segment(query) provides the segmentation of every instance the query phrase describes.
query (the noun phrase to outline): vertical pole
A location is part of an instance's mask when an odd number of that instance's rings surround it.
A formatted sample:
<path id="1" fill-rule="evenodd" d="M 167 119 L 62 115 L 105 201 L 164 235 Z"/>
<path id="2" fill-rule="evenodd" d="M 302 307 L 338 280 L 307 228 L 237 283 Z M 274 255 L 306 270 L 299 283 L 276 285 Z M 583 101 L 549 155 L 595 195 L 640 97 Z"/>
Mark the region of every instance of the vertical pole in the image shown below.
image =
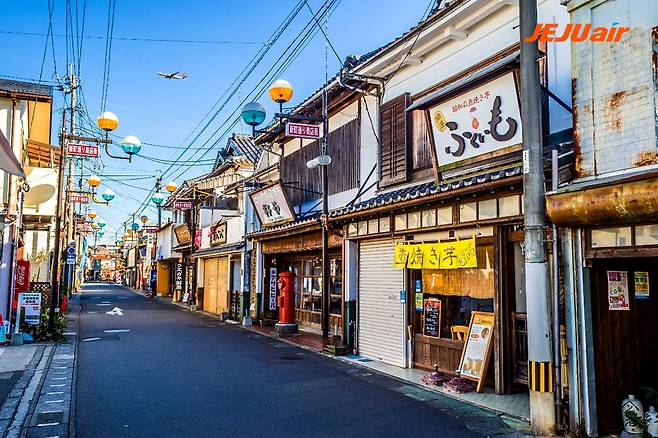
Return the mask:
<path id="1" fill-rule="evenodd" d="M 328 165 L 321 165 L 322 193 L 322 296 L 322 335 L 325 340 L 329 334 L 330 316 L 330 287 L 331 283 L 330 279 L 328 237 L 329 239 L 328 218 Z M 328 105 L 327 85 L 324 86 L 322 97 L 322 110 L 323 130 L 321 155 L 328 155 L 328 136 L 329 128 Z M 328 81 L 327 64 L 327 44 L 325 44 L 325 85 Z M 327 26 L 327 22 L 325 18 L 325 27 Z"/>
<path id="2" fill-rule="evenodd" d="M 528 344 L 528 358 L 531 425 L 534 433 L 541 435 L 555 435 L 555 410 L 552 385 L 548 384 L 552 371 L 549 284 L 549 276 L 546 249 L 544 179 L 540 87 L 538 65 L 538 49 L 537 42 L 525 42 L 523 37 L 532 35 L 537 23 L 537 0 L 521 0 L 519 4 L 520 8 L 521 82 L 521 113 L 523 125 L 524 196 L 525 262 L 525 288 L 527 300 Z"/>
<path id="3" fill-rule="evenodd" d="M 562 359 L 561 355 L 560 304 L 559 289 L 558 234 L 558 229 L 556 225 L 552 223 L 552 310 L 553 350 L 554 372 L 555 401 L 556 407 L 556 424 L 562 424 L 562 397 L 561 368 Z M 559 169 L 558 145 L 551 150 L 551 188 L 553 191 L 558 189 Z"/>
<path id="4" fill-rule="evenodd" d="M 48 320 L 48 332 L 52 333 L 54 325 L 54 319 L 55 309 L 58 302 L 60 284 L 58 277 L 60 265 L 61 245 L 61 234 L 63 214 L 63 208 L 64 170 L 64 163 L 66 159 L 66 111 L 63 111 L 62 118 L 62 131 L 60 135 L 60 159 L 58 171 L 58 183 L 56 207 L 55 232 L 54 249 L 51 273 L 51 299 Z"/>
<path id="5" fill-rule="evenodd" d="M 193 264 L 193 260 L 192 256 L 195 252 L 196 218 L 196 195 L 195 186 L 193 186 L 192 191 L 192 197 L 191 222 L 191 241 L 190 256 L 188 260 L 188 269 L 192 269 L 192 283 L 190 286 L 190 294 L 189 303 L 190 303 L 196 306 L 197 272 L 196 265 L 196 260 Z"/>

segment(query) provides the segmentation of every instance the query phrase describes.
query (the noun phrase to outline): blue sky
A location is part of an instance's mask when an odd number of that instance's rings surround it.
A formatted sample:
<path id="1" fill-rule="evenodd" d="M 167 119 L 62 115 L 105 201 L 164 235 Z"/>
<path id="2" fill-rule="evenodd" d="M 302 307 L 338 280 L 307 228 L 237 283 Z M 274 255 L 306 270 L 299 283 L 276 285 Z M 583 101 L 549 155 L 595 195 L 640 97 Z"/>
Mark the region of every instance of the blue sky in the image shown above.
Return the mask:
<path id="1" fill-rule="evenodd" d="M 171 147 L 143 146 L 140 156 L 131 162 L 111 159 L 102 152 L 100 162 L 87 161 L 86 168 L 98 166 L 103 182 L 101 189 L 110 188 L 118 194 L 109 207 L 97 205 L 92 207 L 108 225 L 102 242 L 114 241 L 114 233 L 140 206 L 155 183 L 155 170 L 168 167 L 151 159 L 174 160 L 187 143 L 186 139 L 297 3 L 293 0 L 245 1 L 171 0 L 145 1 L 116 0 L 114 37 L 225 41 L 231 43 L 175 43 L 113 40 L 106 109 L 118 115 L 121 124 L 115 133 L 120 136 L 136 135 L 144 142 Z M 363 0 L 340 0 L 329 18 L 329 36 L 341 59 L 350 54 L 363 54 L 393 39 L 417 23 L 427 8 L 430 0 Z M 3 4 L 3 12 L 0 16 L 0 51 L 5 56 L 0 77 L 39 79 L 48 27 L 48 0 L 15 0 Z M 86 2 L 85 28 L 80 61 L 82 89 L 90 116 L 95 119 L 100 110 L 108 12 L 108 0 L 70 0 L 73 9 L 78 6 L 78 26 L 82 23 L 83 8 Z M 324 82 L 324 37 L 318 32 L 305 49 L 279 76 L 291 82 L 296 91 L 290 105 L 298 104 Z M 266 73 L 285 53 L 285 49 L 311 19 L 311 12 L 305 6 L 236 94 L 210 125 L 207 134 L 214 132 L 251 92 Z M 48 44 L 42 75 L 44 81 L 53 81 L 56 67 L 59 76 L 65 73 L 67 60 L 65 32 L 65 0 L 50 0 L 54 3 L 53 26 L 55 58 Z M 202 135 L 182 157 L 182 161 L 215 159 L 218 147 L 225 145 L 224 128 L 206 144 L 208 135 Z M 164 182 L 173 179 L 180 184 L 185 179 L 207 172 L 211 166 L 202 160 L 199 165 L 175 168 L 164 175 Z M 158 71 L 173 72 L 179 70 L 187 72 L 190 76 L 185 81 L 167 80 L 156 75 Z M 57 132 L 61 115 L 61 94 L 56 92 L 53 132 Z M 269 115 L 275 113 L 275 106 L 264 93 L 256 99 L 265 104 Z M 335 55 L 329 52 L 329 76 L 337 72 L 339 65 Z M 323 0 L 309 0 L 308 5 L 315 12 L 323 5 Z M 156 210 L 149 206 L 145 212 L 152 223 L 156 221 Z M 232 132 L 249 132 L 246 126 L 238 124 Z M 21 35 L 12 32 L 32 32 L 40 35 Z M 58 142 L 54 134 L 51 142 Z"/>

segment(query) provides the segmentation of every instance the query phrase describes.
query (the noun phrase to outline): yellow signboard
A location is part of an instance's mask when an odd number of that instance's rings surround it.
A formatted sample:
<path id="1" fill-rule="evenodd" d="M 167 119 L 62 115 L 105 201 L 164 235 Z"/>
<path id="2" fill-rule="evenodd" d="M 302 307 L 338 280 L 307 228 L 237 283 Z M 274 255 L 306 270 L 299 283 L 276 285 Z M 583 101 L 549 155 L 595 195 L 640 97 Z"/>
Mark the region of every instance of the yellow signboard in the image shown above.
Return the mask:
<path id="1" fill-rule="evenodd" d="M 422 269 L 444 269 L 477 268 L 477 261 L 475 243 L 475 238 L 454 241 L 453 242 L 424 244 L 396 244 L 395 253 L 394 267 L 399 268 Z"/>

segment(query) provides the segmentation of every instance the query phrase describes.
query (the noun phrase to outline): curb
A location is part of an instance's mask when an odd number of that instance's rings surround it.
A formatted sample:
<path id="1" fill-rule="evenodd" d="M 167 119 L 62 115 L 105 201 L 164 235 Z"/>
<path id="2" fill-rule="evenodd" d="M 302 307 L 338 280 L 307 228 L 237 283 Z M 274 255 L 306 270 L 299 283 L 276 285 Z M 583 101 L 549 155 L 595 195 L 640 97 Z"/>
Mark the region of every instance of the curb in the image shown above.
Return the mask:
<path id="1" fill-rule="evenodd" d="M 81 294 L 75 294 L 75 303 L 71 314 L 74 315 L 75 325 L 75 333 L 73 370 L 71 393 L 71 400 L 69 408 L 69 425 L 68 436 L 72 438 L 75 437 L 76 423 L 77 393 L 78 363 L 79 343 L 81 305 L 80 298 Z"/>

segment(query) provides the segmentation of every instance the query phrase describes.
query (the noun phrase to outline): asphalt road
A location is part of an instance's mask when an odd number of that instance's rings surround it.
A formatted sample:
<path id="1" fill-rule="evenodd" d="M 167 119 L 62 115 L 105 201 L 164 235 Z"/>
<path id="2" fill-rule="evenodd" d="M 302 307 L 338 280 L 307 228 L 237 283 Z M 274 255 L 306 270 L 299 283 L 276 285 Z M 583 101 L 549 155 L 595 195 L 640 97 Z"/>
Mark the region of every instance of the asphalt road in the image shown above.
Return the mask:
<path id="1" fill-rule="evenodd" d="M 445 398 L 424 395 L 424 391 L 359 367 L 309 352 L 273 339 L 156 301 L 152 301 L 119 286 L 94 284 L 83 287 L 78 342 L 77 395 L 75 399 L 75 430 L 78 437 L 179 437 L 226 436 L 267 437 L 374 436 L 459 437 L 482 436 L 466 427 L 463 421 L 447 406 Z M 115 307 L 121 308 L 123 315 L 109 314 Z M 111 333 L 106 330 L 130 330 Z"/>

